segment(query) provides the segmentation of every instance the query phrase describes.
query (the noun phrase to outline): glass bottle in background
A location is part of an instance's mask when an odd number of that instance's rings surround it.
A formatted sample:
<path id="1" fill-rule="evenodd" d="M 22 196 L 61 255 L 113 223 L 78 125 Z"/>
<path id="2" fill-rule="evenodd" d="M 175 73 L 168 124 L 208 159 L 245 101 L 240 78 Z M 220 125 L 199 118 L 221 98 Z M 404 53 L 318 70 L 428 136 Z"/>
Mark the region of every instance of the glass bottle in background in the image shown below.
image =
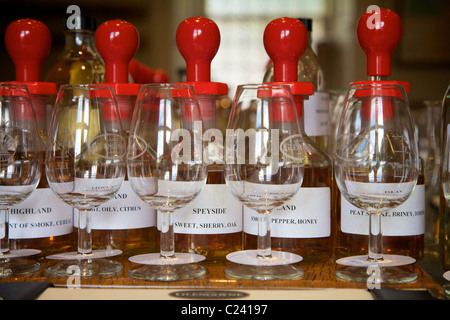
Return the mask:
<path id="1" fill-rule="evenodd" d="M 440 229 L 439 240 L 441 257 L 444 269 L 450 270 L 450 193 L 448 188 L 450 179 L 449 169 L 450 165 L 450 85 L 445 94 L 442 104 L 442 130 L 441 135 L 442 139 L 441 148 L 441 153 L 442 159 L 441 166 L 440 197 L 440 211 L 439 215 L 440 223 L 439 221 Z"/>
<path id="2" fill-rule="evenodd" d="M 441 128 L 442 106 L 442 101 L 433 100 L 424 101 L 427 121 L 425 134 L 428 145 L 425 162 L 425 198 L 425 248 L 426 252 L 434 255 L 438 255 L 439 231 L 439 202 L 440 204 L 439 189 L 440 153 Z"/>
<path id="3" fill-rule="evenodd" d="M 318 58 L 312 47 L 312 19 L 306 18 L 298 18 L 304 24 L 307 29 L 308 42 L 305 51 L 298 61 L 298 81 L 303 82 L 309 82 L 313 83 L 314 89 L 314 95 L 310 96 L 304 103 L 304 130 L 307 136 L 321 148 L 325 153 L 330 154 L 328 149 L 329 123 L 328 114 L 329 106 L 325 75 Z M 274 75 L 273 70 L 273 63 L 270 63 L 264 76 L 263 82 L 273 82 Z"/>
<path id="4" fill-rule="evenodd" d="M 58 87 L 62 84 L 82 84 L 103 83 L 105 70 L 103 61 L 96 48 L 95 41 L 96 20 L 89 17 L 80 17 L 79 24 L 73 29 L 68 29 L 65 23 L 65 45 L 64 50 L 47 73 L 45 79 L 46 81 L 56 83 Z"/>

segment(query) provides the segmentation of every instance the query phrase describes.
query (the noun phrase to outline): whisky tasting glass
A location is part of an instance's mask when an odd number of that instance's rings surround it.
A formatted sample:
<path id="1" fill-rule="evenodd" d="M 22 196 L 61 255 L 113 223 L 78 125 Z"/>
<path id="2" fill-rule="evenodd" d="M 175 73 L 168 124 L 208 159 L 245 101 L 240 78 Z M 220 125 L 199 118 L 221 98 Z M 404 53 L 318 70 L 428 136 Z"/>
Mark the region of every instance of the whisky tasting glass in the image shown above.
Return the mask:
<path id="1" fill-rule="evenodd" d="M 303 180 L 304 162 L 304 143 L 298 121 L 295 104 L 289 86 L 273 84 L 238 85 L 227 127 L 225 173 L 226 184 L 234 196 L 247 207 L 257 212 L 258 222 L 257 250 L 246 250 L 234 252 L 227 255 L 227 260 L 236 263 L 225 270 L 226 274 L 232 277 L 263 280 L 278 279 L 286 279 L 300 277 L 303 273 L 302 269 L 293 265 L 302 260 L 301 256 L 294 254 L 271 249 L 271 215 L 273 210 L 281 206 L 292 198 L 300 188 Z"/>
<path id="2" fill-rule="evenodd" d="M 41 251 L 32 249 L 14 250 L 9 250 L 9 208 L 22 202 L 35 190 L 40 180 L 42 159 L 41 149 L 35 114 L 28 91 L 26 86 L 12 83 L 0 83 L 0 277 L 22 275 L 34 272 L 41 268 L 40 264 L 24 257 L 36 254 Z"/>
<path id="3" fill-rule="evenodd" d="M 192 86 L 184 84 L 151 84 L 142 86 L 135 106 L 129 138 L 127 160 L 128 178 L 133 189 L 140 198 L 149 205 L 159 211 L 158 220 L 158 228 L 160 232 L 160 253 L 151 253 L 129 257 L 130 261 L 139 265 L 129 270 L 128 274 L 133 278 L 151 280 L 169 281 L 194 278 L 202 276 L 206 273 L 206 268 L 196 263 L 205 259 L 203 255 L 175 252 L 173 216 L 176 210 L 182 208 L 196 198 L 203 188 L 207 176 L 206 167 L 202 160 L 202 120 L 197 98 Z"/>
<path id="4" fill-rule="evenodd" d="M 120 121 L 103 121 L 112 117 L 120 118 L 116 99 L 112 88 L 104 85 L 63 85 L 59 90 L 52 116 L 48 136 L 46 160 L 46 172 L 49 185 L 61 200 L 78 210 L 78 251 L 52 255 L 47 259 L 62 260 L 46 269 L 47 273 L 58 276 L 70 276 L 74 270 L 81 276 L 106 275 L 117 273 L 123 269 L 123 264 L 104 258 L 122 253 L 117 250 L 92 250 L 91 217 L 91 210 L 101 205 L 113 197 L 120 187 L 125 177 L 126 171 L 126 141 Z"/>
<path id="5" fill-rule="evenodd" d="M 417 278 L 416 274 L 407 267 L 416 261 L 412 258 L 404 256 L 383 254 L 382 224 L 382 215 L 390 215 L 391 211 L 406 201 L 412 193 L 417 182 L 419 169 L 418 150 L 414 127 L 406 94 L 403 86 L 386 82 L 362 82 L 350 85 L 338 128 L 335 155 L 335 175 L 338 187 L 346 200 L 356 207 L 368 213 L 368 230 L 369 240 L 368 255 L 348 257 L 337 260 L 339 267 L 335 272 L 339 278 L 347 280 L 370 282 L 374 285 L 385 283 L 398 283 L 411 281 Z"/>

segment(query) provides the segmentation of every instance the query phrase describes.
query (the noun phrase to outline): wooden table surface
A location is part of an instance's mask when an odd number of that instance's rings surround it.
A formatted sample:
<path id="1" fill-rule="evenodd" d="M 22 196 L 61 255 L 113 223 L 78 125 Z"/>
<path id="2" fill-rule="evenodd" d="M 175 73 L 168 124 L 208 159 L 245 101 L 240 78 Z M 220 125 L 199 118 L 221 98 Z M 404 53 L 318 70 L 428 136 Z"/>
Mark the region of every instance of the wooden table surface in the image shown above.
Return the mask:
<path id="1" fill-rule="evenodd" d="M 259 289 L 276 289 L 280 290 L 299 289 L 357 288 L 367 289 L 367 284 L 360 282 L 343 281 L 336 278 L 335 271 L 337 266 L 333 260 L 312 263 L 302 262 L 296 264 L 304 270 L 303 276 L 297 279 L 289 280 L 250 280 L 229 278 L 224 272 L 226 268 L 233 264 L 227 261 L 200 262 L 207 270 L 207 274 L 201 278 L 168 282 L 162 281 L 147 281 L 134 279 L 127 275 L 127 271 L 136 265 L 123 256 L 109 258 L 121 262 L 124 266 L 123 271 L 112 276 L 104 276 L 82 277 L 80 282 L 81 288 L 167 288 L 214 289 L 244 290 Z M 397 289 L 416 290 L 427 290 L 436 298 L 445 299 L 445 293 L 441 285 L 436 281 L 416 263 L 410 267 L 419 275 L 417 280 L 405 284 L 383 285 L 381 287 L 392 287 Z M 42 266 L 40 270 L 31 275 L 16 277 L 6 277 L 0 280 L 10 282 L 16 281 L 49 282 L 58 287 L 66 287 L 68 283 L 68 277 L 51 277 L 46 274 L 45 267 L 56 262 L 43 258 L 39 260 Z"/>

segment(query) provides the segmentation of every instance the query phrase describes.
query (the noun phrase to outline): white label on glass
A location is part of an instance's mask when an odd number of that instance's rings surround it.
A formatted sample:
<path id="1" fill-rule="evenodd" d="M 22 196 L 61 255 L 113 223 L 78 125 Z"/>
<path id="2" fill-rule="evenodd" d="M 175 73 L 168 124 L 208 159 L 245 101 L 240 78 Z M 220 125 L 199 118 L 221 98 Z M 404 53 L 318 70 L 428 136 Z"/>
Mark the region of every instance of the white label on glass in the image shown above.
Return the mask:
<path id="1" fill-rule="evenodd" d="M 91 195 L 104 194 L 108 193 L 113 192 L 122 185 L 123 178 L 98 179 L 80 178 L 75 177 L 73 181 L 69 182 L 58 183 L 54 183 L 50 182 L 51 187 L 59 194 L 68 193 L 77 193 Z"/>
<path id="2" fill-rule="evenodd" d="M 242 205 L 231 193 L 225 184 L 206 184 L 200 194 L 190 203 L 184 207 L 174 212 L 173 216 L 174 224 L 174 232 L 182 234 L 226 234 L 240 232 L 242 231 Z"/>
<path id="3" fill-rule="evenodd" d="M 92 210 L 91 218 L 92 220 L 92 229 L 97 230 L 112 230 L 135 229 L 156 226 L 156 210 L 152 208 L 141 199 L 133 190 L 129 181 L 124 181 L 118 192 L 116 193 L 114 197 L 100 206 Z M 74 210 L 75 212 L 74 218 L 75 226 L 78 226 L 78 210 Z"/>
<path id="4" fill-rule="evenodd" d="M 378 196 L 388 199 L 397 200 L 401 199 L 408 195 L 411 191 L 415 184 L 415 182 L 393 183 L 378 183 L 358 182 L 347 180 L 345 180 L 345 185 L 348 194 L 355 195 L 362 197 L 374 198 Z"/>
<path id="5" fill-rule="evenodd" d="M 425 226 L 425 185 L 416 185 L 413 194 L 403 204 L 392 210 L 382 213 L 382 233 L 386 236 L 411 236 L 424 234 Z M 341 195 L 341 228 L 342 232 L 351 234 L 368 235 L 369 225 L 369 214 L 363 210 L 356 207 L 347 201 L 343 195 Z"/>
<path id="6" fill-rule="evenodd" d="M 9 215 L 9 237 L 12 239 L 23 239 L 40 238 L 65 235 L 71 233 L 73 229 L 73 212 L 71 207 L 58 198 L 50 188 L 36 189 L 29 197 L 19 204 L 10 208 Z"/>
<path id="7" fill-rule="evenodd" d="M 271 235 L 274 237 L 287 238 L 310 238 L 329 237 L 331 232 L 331 193 L 330 188 L 313 188 L 301 187 L 294 197 L 283 206 L 274 210 L 271 214 Z M 258 213 L 251 209 L 244 207 L 244 232 L 249 234 L 258 235 Z"/>
<path id="8" fill-rule="evenodd" d="M 328 135 L 329 109 L 329 97 L 328 93 L 324 92 L 317 92 L 313 95 L 309 97 L 309 99 L 304 101 L 304 106 L 303 110 L 304 114 L 304 125 L 305 131 L 308 136 L 324 136 Z"/>

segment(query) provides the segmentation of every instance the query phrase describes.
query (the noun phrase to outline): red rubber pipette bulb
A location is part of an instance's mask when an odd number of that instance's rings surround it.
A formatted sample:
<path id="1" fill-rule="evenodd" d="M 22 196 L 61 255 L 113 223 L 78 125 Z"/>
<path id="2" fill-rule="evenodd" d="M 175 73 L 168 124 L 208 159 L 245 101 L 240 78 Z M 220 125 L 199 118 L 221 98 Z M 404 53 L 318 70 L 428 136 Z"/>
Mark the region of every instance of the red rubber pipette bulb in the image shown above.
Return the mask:
<path id="1" fill-rule="evenodd" d="M 27 18 L 14 21 L 7 28 L 5 34 L 5 42 L 6 48 L 15 66 L 15 73 L 16 81 L 27 82 L 39 82 L 41 79 L 41 68 L 44 61 L 50 52 L 51 46 L 51 34 L 48 28 L 43 22 Z"/>
<path id="2" fill-rule="evenodd" d="M 300 20 L 292 18 L 285 17 L 283 18 L 275 19 L 268 24 L 264 32 L 264 45 L 267 53 L 273 62 L 274 66 L 274 82 L 298 82 L 298 61 L 306 49 L 307 43 L 307 31 L 305 26 Z"/>
<path id="3" fill-rule="evenodd" d="M 220 45 L 220 32 L 215 22 L 209 19 L 202 17 L 193 17 L 185 20 L 179 25 L 176 34 L 176 41 L 180 53 L 186 61 L 186 82 L 201 82 L 203 81 L 210 82 L 211 76 L 211 62 L 218 50 Z"/>
<path id="4" fill-rule="evenodd" d="M 128 83 L 128 78 L 129 64 L 139 47 L 139 34 L 136 28 L 130 23 L 123 20 L 117 19 L 104 22 L 97 28 L 95 36 L 96 46 L 105 64 L 105 83 Z"/>
<path id="5" fill-rule="evenodd" d="M 371 77 L 387 77 L 391 75 L 391 62 L 392 54 L 400 41 L 402 33 L 402 25 L 400 17 L 392 10 L 381 8 L 377 8 L 372 11 L 364 14 L 360 17 L 357 28 L 357 36 L 360 45 L 367 57 L 367 75 Z"/>

